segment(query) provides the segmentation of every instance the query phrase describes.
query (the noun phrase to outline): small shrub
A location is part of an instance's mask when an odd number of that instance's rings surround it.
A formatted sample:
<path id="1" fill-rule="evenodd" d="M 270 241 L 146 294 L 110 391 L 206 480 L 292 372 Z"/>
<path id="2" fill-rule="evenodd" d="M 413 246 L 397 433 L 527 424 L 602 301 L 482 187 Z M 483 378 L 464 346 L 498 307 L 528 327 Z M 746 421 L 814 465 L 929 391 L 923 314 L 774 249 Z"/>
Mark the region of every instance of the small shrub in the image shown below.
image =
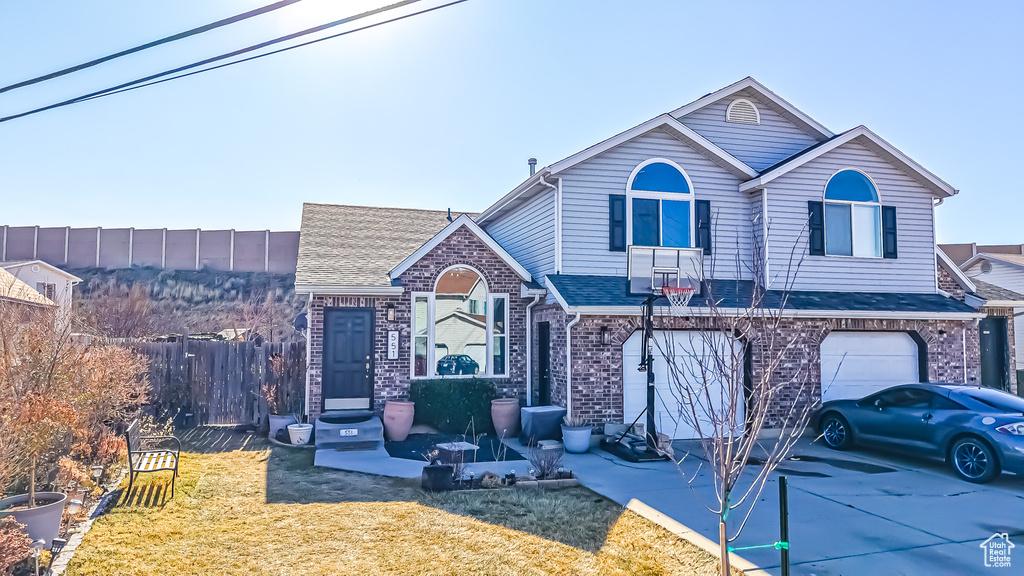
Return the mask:
<path id="1" fill-rule="evenodd" d="M 5 576 L 11 573 L 16 564 L 29 557 L 32 551 L 31 546 L 31 541 L 24 530 L 24 525 L 18 523 L 11 517 L 0 518 L 0 574 Z"/>
<path id="2" fill-rule="evenodd" d="M 410 388 L 410 400 L 415 403 L 415 422 L 432 426 L 441 432 L 450 433 L 464 433 L 473 424 L 477 430 L 487 431 L 492 428 L 490 402 L 495 396 L 495 388 L 489 381 L 478 379 L 451 378 L 445 379 L 413 381 Z"/>
<path id="3" fill-rule="evenodd" d="M 527 458 L 534 471 L 536 479 L 557 478 L 557 472 L 562 463 L 564 452 L 562 449 L 545 449 L 538 446 L 533 446 L 528 449 Z"/>

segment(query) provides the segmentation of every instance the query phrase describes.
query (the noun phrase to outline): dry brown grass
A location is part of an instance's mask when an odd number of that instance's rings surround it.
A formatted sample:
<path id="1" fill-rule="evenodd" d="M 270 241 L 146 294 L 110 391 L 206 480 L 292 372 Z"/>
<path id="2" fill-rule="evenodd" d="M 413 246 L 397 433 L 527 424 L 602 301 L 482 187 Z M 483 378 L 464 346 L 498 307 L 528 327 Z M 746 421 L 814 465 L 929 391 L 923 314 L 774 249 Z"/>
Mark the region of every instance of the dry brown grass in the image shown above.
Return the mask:
<path id="1" fill-rule="evenodd" d="M 250 436 L 204 429 L 185 438 L 192 452 L 183 454 L 175 499 L 165 493 L 168 478 L 150 474 L 93 526 L 68 569 L 68 575 L 287 574 L 413 574 L 450 575 L 473 574 L 717 574 L 717 559 L 635 514 L 583 488 L 558 491 L 511 490 L 434 495 L 422 492 L 415 482 L 311 468 L 311 452 L 274 448 Z"/>

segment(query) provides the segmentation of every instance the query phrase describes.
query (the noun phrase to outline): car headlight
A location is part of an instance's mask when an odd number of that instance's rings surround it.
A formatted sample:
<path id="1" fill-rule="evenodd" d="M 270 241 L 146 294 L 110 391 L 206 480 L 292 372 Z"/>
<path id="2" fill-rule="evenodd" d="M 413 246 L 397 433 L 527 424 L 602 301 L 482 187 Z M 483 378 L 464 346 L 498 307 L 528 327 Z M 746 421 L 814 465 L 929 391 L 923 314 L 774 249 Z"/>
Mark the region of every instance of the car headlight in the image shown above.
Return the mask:
<path id="1" fill-rule="evenodd" d="M 996 428 L 996 431 L 1017 436 L 1024 436 L 1024 422 L 1016 422 L 1003 425 Z"/>

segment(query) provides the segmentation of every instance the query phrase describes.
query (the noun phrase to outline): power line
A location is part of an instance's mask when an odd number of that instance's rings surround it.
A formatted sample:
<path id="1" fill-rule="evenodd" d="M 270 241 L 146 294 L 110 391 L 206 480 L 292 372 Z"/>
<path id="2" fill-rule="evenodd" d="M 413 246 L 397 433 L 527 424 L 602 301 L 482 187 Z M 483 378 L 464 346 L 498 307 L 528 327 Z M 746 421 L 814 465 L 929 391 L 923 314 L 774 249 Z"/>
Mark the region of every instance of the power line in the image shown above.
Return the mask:
<path id="1" fill-rule="evenodd" d="M 51 73 L 0 88 L 0 94 L 82 70 L 125 56 L 139 52 L 164 44 L 179 40 L 273 11 L 295 3 L 301 0 L 282 0 L 273 4 L 221 20 L 183 32 L 125 50 Z"/>
<path id="2" fill-rule="evenodd" d="M 403 0 L 396 3 L 348 17 L 227 53 L 102 90 L 25 112 L 0 118 L 0 123 L 6 122 L 45 111 L 130 90 L 229 66 L 297 48 L 397 21 L 465 2 L 468 0 L 458 0 L 370 25 L 259 55 L 162 80 L 157 79 L 173 74 L 243 54 L 330 28 L 420 1 L 421 0 Z"/>

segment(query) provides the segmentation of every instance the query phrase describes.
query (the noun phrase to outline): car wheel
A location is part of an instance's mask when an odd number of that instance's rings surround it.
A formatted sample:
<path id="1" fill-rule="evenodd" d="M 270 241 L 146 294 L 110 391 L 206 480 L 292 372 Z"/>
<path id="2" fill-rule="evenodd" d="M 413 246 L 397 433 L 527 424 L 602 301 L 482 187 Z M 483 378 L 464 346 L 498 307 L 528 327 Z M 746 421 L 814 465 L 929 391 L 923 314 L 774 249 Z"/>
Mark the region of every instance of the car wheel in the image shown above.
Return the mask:
<path id="1" fill-rule="evenodd" d="M 848 422 L 840 415 L 833 413 L 829 413 L 822 418 L 820 428 L 821 426 L 822 437 L 828 447 L 837 450 L 844 450 L 848 448 L 852 445 L 852 434 Z"/>
<path id="2" fill-rule="evenodd" d="M 1000 474 L 999 465 L 994 452 L 986 443 L 977 438 L 968 437 L 961 439 L 954 444 L 950 450 L 950 461 L 954 470 L 962 479 L 975 483 L 987 483 Z"/>

